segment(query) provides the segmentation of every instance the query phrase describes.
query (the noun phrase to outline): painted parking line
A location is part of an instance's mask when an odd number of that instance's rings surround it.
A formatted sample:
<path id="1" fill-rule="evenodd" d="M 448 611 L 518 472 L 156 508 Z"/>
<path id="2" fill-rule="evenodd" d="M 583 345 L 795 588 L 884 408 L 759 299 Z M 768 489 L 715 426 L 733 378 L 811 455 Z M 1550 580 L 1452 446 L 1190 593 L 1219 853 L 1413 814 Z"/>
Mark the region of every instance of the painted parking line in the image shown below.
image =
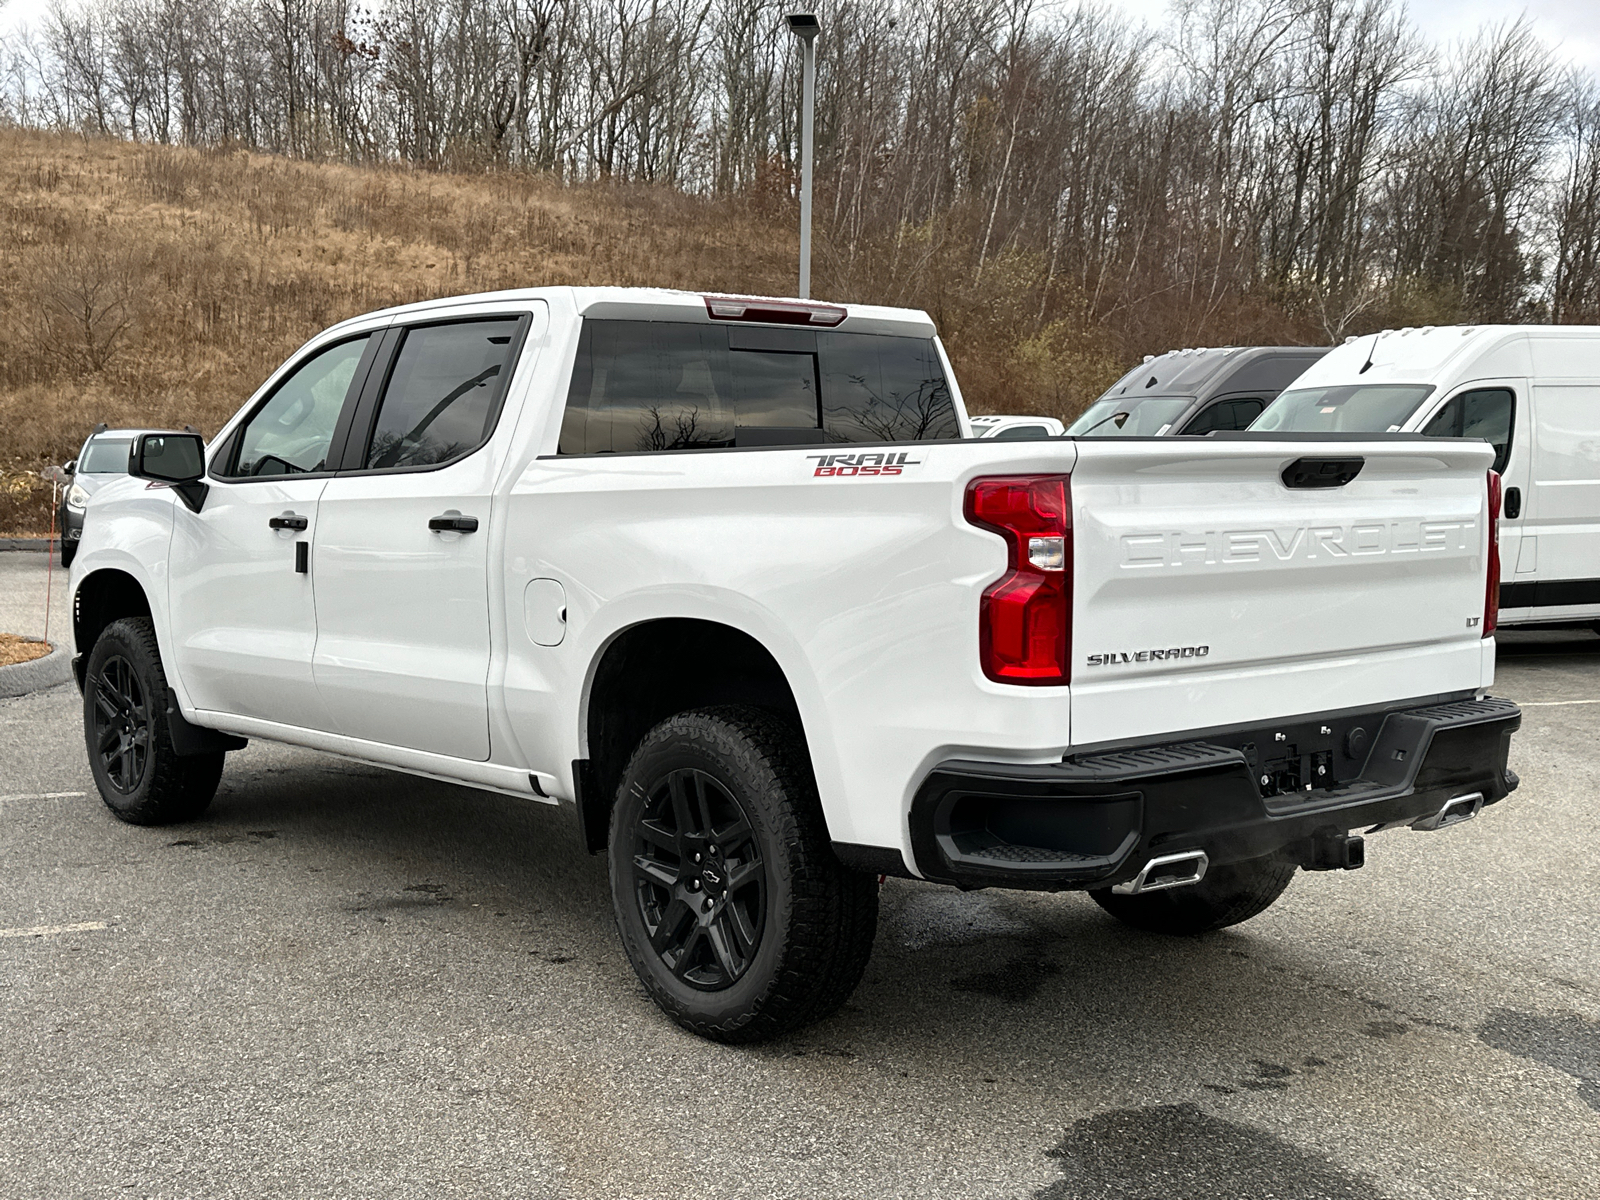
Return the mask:
<path id="1" fill-rule="evenodd" d="M 1600 699 L 1581 699 L 1577 700 L 1553 701 L 1530 701 L 1518 702 L 1520 707 L 1567 706 L 1572 705 L 1584 705 L 1600 703 Z"/>
<path id="2" fill-rule="evenodd" d="M 50 925 L 5 929 L 0 929 L 0 938 L 39 937 L 48 937 L 68 933 L 95 931 L 107 929 L 108 925 L 103 921 L 90 921 L 72 924 L 58 925 Z"/>
<path id="3" fill-rule="evenodd" d="M 64 791 L 60 792 L 53 792 L 22 794 L 0 795 L 0 804 L 5 802 L 65 798 L 77 798 L 86 796 L 85 791 Z"/>

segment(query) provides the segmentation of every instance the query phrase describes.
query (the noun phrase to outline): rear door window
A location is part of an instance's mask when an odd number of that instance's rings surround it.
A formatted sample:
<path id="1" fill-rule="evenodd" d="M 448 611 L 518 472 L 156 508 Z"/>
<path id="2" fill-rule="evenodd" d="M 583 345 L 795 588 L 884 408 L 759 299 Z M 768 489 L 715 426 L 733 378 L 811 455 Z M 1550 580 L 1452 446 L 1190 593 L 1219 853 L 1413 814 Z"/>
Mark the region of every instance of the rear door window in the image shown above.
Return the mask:
<path id="1" fill-rule="evenodd" d="M 660 322 L 587 319 L 583 325 L 558 448 L 562 454 L 613 453 L 754 445 L 895 441 L 960 437 L 959 426 L 947 381 L 932 339 L 831 332 Z"/>
<path id="2" fill-rule="evenodd" d="M 510 373 L 522 317 L 505 317 L 407 328 L 394 359 L 378 408 L 362 467 L 374 470 L 439 466 L 460 458 L 481 446 L 493 431 Z"/>
<path id="3" fill-rule="evenodd" d="M 1510 454 L 1514 408 L 1514 396 L 1510 389 L 1490 388 L 1463 392 L 1450 399 L 1427 423 L 1422 432 L 1429 436 L 1478 438 L 1489 442 L 1495 450 L 1494 470 L 1503 474 Z"/>

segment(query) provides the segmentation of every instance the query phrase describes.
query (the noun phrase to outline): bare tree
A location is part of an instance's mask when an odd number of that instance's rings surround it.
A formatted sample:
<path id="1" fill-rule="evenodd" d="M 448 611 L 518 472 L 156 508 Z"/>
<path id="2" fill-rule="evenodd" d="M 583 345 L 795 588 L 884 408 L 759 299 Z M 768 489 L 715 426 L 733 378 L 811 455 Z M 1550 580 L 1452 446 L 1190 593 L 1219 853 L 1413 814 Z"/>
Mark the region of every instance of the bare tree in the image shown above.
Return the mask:
<path id="1" fill-rule="evenodd" d="M 1012 368 L 993 347 L 1071 347 L 1071 361 L 1089 363 L 1206 340 L 1336 338 L 1390 321 L 1599 319 L 1600 118 L 1591 74 L 1562 75 L 1526 19 L 1491 26 L 1443 54 L 1426 50 L 1398 0 L 1180 0 L 1166 29 L 1153 32 L 1090 0 L 1059 7 L 1025 0 L 825 0 L 818 86 L 816 244 L 819 285 L 846 297 L 923 305 L 997 375 Z M 0 116 L 21 125 L 200 147 L 244 146 L 302 157 L 444 169 L 519 169 L 580 181 L 648 182 L 778 210 L 793 205 L 797 180 L 799 59 L 776 0 L 56 0 L 37 35 L 0 47 Z M 485 238 L 465 229 L 459 239 L 468 258 Z"/>
<path id="2" fill-rule="evenodd" d="M 1600 323 L 1600 85 L 1579 73 L 1571 73 L 1566 81 L 1566 116 L 1564 166 L 1554 192 L 1551 217 L 1551 239 L 1554 247 L 1551 286 L 1551 320 L 1563 323 Z"/>

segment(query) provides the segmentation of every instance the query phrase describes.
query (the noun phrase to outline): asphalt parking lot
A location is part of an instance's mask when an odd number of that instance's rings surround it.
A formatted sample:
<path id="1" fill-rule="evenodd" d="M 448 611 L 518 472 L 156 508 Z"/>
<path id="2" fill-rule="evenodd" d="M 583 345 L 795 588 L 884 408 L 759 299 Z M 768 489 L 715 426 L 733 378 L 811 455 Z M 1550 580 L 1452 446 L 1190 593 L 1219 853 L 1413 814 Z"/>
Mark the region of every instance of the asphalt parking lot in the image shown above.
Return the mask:
<path id="1" fill-rule="evenodd" d="M 0 1193 L 8 1197 L 1048 1197 L 1081 1200 L 1164 1197 L 1593 1197 L 1600 1174 L 1600 890 L 1596 736 L 1600 729 L 1600 637 L 1584 632 L 1504 638 L 1498 692 L 1528 705 L 1512 758 L 1523 788 L 1475 822 L 1434 835 L 1400 831 L 1372 839 L 1364 871 L 1300 876 L 1277 907 L 1237 930 L 1192 941 L 1141 935 L 1111 922 L 1085 896 L 956 891 L 890 880 L 874 961 L 848 1008 L 830 1021 L 769 1047 L 725 1048 L 695 1040 L 660 1017 L 636 982 L 614 938 L 601 862 L 583 855 L 566 813 L 258 742 L 232 757 L 209 817 L 192 825 L 143 830 L 117 823 L 94 795 L 79 732 L 80 697 L 68 686 L 0 703 Z"/>

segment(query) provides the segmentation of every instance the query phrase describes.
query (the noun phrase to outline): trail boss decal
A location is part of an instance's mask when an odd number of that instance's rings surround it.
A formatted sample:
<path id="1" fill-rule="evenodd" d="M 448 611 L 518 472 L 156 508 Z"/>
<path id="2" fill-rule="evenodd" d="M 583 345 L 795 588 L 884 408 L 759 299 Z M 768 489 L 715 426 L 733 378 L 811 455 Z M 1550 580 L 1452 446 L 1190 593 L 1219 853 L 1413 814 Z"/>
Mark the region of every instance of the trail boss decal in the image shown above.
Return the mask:
<path id="1" fill-rule="evenodd" d="M 1114 652 L 1088 655 L 1087 666 L 1093 667 L 1183 659 L 1205 658 L 1209 653 L 1209 645 L 1203 645 L 1132 652 Z"/>
<path id="2" fill-rule="evenodd" d="M 839 453 L 805 456 L 817 463 L 812 477 L 899 476 L 904 468 L 921 464 L 921 460 L 909 460 L 907 452 L 860 452 L 856 453 Z"/>

